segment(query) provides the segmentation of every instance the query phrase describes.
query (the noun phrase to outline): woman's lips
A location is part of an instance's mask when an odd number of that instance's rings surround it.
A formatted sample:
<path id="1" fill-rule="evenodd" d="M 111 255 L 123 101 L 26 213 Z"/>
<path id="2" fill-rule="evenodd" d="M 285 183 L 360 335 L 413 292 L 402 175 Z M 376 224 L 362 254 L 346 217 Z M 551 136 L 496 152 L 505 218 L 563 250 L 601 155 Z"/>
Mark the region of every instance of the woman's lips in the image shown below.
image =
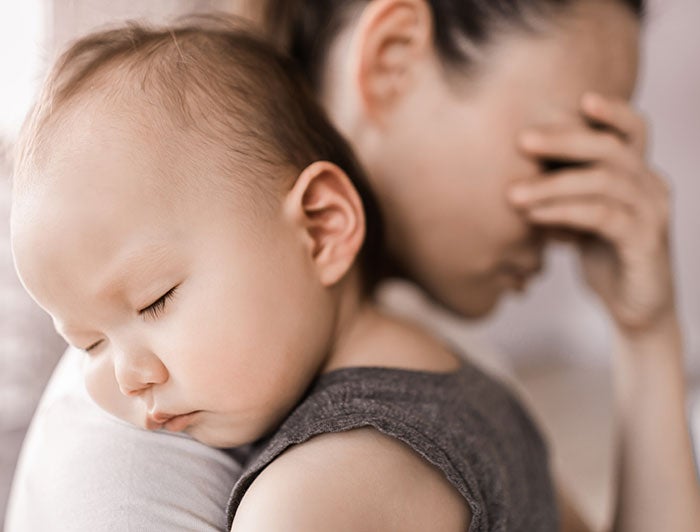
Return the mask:
<path id="1" fill-rule="evenodd" d="M 501 271 L 505 283 L 513 289 L 517 291 L 522 291 L 526 288 L 528 281 L 537 275 L 541 272 L 541 264 L 538 263 L 525 266 L 526 265 L 506 265 Z"/>

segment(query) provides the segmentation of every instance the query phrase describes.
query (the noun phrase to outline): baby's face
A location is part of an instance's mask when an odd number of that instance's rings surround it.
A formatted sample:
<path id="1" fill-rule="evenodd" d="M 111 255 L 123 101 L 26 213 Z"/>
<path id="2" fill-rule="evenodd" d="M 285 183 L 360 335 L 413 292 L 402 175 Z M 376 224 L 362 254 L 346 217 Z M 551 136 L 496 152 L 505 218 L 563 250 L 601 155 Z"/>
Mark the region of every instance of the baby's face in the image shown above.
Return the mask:
<path id="1" fill-rule="evenodd" d="M 233 446 L 256 439 L 272 427 L 297 401 L 319 369 L 331 325 L 331 302 L 312 273 L 312 266 L 294 228 L 280 215 L 254 213 L 251 198 L 217 185 L 223 179 L 205 166 L 197 167 L 180 154 L 187 152 L 171 136 L 135 130 L 115 113 L 79 117 L 71 129 L 52 141 L 50 156 L 40 167 L 34 184 L 19 192 L 13 204 L 13 247 L 18 272 L 33 297 L 52 316 L 57 330 L 71 344 L 86 351 L 85 376 L 88 392 L 99 405 L 116 416 L 143 427 L 183 430 L 201 441 L 214 446 Z M 192 150 L 206 162 L 206 152 Z"/>

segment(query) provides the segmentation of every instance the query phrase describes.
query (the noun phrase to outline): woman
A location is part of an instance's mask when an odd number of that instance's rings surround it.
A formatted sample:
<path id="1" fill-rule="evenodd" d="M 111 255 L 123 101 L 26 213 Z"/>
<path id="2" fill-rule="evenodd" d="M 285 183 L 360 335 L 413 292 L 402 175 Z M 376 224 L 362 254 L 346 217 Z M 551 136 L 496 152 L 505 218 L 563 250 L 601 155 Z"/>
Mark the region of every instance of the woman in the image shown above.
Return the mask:
<path id="1" fill-rule="evenodd" d="M 491 310 L 506 290 L 522 288 L 540 268 L 543 241 L 557 236 L 577 241 L 587 284 L 604 301 L 618 338 L 614 359 L 620 457 L 615 525 L 618 530 L 692 530 L 700 526 L 700 500 L 685 416 L 681 340 L 675 305 L 668 242 L 668 195 L 665 183 L 645 162 L 645 121 L 628 104 L 636 84 L 640 26 L 644 5 L 640 0 L 558 2 L 534 0 L 489 3 L 442 0 L 378 0 L 370 2 L 268 2 L 266 16 L 268 30 L 297 58 L 335 123 L 354 146 L 368 172 L 386 218 L 388 246 L 397 271 L 420 284 L 436 301 L 467 317 L 481 316 Z"/>

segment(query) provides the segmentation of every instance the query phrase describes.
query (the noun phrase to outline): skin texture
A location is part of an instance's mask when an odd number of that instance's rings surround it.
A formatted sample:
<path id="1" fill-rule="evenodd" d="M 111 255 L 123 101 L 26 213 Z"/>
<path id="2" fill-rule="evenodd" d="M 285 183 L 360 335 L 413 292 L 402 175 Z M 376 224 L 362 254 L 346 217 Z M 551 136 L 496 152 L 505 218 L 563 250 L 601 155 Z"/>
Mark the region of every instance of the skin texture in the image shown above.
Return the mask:
<path id="1" fill-rule="evenodd" d="M 418 282 L 440 303 L 469 318 L 486 315 L 509 289 L 522 288 L 540 266 L 543 239 L 560 238 L 572 243 L 580 254 L 586 282 L 607 307 L 617 338 L 614 360 L 619 457 L 618 496 L 613 523 L 614 530 L 700 530 L 700 498 L 685 414 L 682 339 L 676 315 L 669 243 L 669 194 L 663 178 L 646 162 L 646 121 L 629 103 L 636 82 L 639 22 L 618 2 L 579 2 L 557 18 L 542 22 L 536 35 L 511 29 L 497 35 L 489 46 L 475 51 L 473 68 L 466 74 L 445 69 L 432 44 L 430 9 L 422 0 L 376 0 L 357 12 L 331 49 L 320 93 L 331 117 L 354 145 L 371 178 L 388 222 L 389 245 L 402 273 Z M 562 495 L 564 530 L 588 530 Z M 574 163 L 555 171 L 543 172 L 543 159 Z"/>
<path id="2" fill-rule="evenodd" d="M 445 482 L 443 474 L 426 462 L 415 457 L 415 453 L 401 442 L 383 435 L 372 429 L 358 429 L 341 434 L 328 434 L 317 437 L 304 444 L 292 447 L 272 463 L 255 481 L 243 500 L 231 530 L 336 530 L 340 532 L 362 530 L 419 532 L 427 530 L 462 531 L 469 529 L 470 513 L 460 494 Z M 364 522 L 372 527 L 360 528 Z M 308 500 L 314 504 L 303 504 Z"/>

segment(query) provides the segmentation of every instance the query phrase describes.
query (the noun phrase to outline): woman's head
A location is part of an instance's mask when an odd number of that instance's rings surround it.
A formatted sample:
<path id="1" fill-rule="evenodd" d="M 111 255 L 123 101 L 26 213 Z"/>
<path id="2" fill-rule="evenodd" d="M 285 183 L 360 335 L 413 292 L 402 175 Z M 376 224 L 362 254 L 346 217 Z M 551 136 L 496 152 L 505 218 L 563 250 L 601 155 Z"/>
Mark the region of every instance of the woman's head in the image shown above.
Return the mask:
<path id="1" fill-rule="evenodd" d="M 302 65 L 333 120 L 350 141 L 368 172 L 385 217 L 389 250 L 400 272 L 415 280 L 441 302 L 465 315 L 479 316 L 491 309 L 505 289 L 521 287 L 526 279 L 540 268 L 543 235 L 527 225 L 506 200 L 507 187 L 515 181 L 544 178 L 545 162 L 529 159 L 518 148 L 519 137 L 527 127 L 584 123 L 578 108 L 582 94 L 591 90 L 622 99 L 630 99 L 636 82 L 639 24 L 644 2 L 628 0 L 517 1 L 385 0 L 346 2 L 269 2 L 267 20 L 270 28 Z"/>
<path id="2" fill-rule="evenodd" d="M 484 2 L 480 0 L 426 0 L 433 17 L 433 41 L 439 57 L 449 66 L 463 68 L 474 59 L 469 52 L 493 42 L 504 30 L 537 28 L 537 21 L 567 10 L 577 0 L 499 0 Z M 329 50 L 337 37 L 359 10 L 370 2 L 366 0 L 322 0 L 315 2 L 307 2 L 303 0 L 272 0 L 267 4 L 265 16 L 270 34 L 294 56 L 314 86 L 318 88 L 322 77 Z M 615 3 L 626 6 L 640 19 L 644 14 L 645 0 L 609 0 Z"/>

